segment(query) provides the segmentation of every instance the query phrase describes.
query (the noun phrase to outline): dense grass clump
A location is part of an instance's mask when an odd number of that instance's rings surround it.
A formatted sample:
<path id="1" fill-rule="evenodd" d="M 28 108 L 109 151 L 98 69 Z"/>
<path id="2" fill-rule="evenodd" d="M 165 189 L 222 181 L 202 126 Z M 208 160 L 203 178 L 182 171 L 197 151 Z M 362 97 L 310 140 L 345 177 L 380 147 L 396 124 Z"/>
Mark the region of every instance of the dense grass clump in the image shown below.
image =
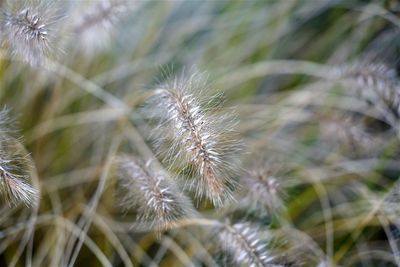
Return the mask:
<path id="1" fill-rule="evenodd" d="M 0 266 L 262 266 L 400 266 L 400 141 L 399 9 L 400 4 L 391 0 L 369 1 L 354 0 L 322 1 L 248 1 L 56 0 L 0 0 L 0 254 Z"/>

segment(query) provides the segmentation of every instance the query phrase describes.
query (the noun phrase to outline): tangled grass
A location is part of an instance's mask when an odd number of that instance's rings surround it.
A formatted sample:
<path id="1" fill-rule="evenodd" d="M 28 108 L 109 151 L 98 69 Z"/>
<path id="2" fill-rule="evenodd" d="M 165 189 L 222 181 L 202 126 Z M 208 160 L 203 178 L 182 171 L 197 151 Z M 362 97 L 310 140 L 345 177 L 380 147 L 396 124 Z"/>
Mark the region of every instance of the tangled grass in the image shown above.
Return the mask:
<path id="1" fill-rule="evenodd" d="M 332 1 L 163 1 L 101 0 L 92 1 L 0 0 L 0 96 L 1 100 L 0 127 L 0 266 L 350 266 L 400 266 L 399 115 L 400 111 L 399 42 L 398 34 L 400 5 L 393 0 L 377 1 L 346 0 Z"/>

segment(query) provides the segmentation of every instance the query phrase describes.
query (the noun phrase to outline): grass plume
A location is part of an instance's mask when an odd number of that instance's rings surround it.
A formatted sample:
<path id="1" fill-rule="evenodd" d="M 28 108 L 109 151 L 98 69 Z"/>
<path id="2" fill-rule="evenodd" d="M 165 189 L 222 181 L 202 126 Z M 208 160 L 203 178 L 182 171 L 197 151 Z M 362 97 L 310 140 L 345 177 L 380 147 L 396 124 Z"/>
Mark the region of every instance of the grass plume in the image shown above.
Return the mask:
<path id="1" fill-rule="evenodd" d="M 141 224 L 146 224 L 152 228 L 159 230 L 163 230 L 172 226 L 177 219 L 190 216 L 191 213 L 190 202 L 168 179 L 165 174 L 158 172 L 152 172 L 148 166 L 142 164 L 136 159 L 132 157 L 125 157 L 121 162 L 120 168 L 121 178 L 121 186 L 125 193 L 121 200 L 124 207 L 128 209 L 135 208 L 138 212 L 138 219 Z"/>
<path id="2" fill-rule="evenodd" d="M 263 267 L 267 267 L 279 266 L 273 264 L 273 258 L 267 251 L 267 244 L 262 242 L 259 236 L 259 232 L 255 229 L 248 223 L 237 223 L 233 225 L 225 224 L 221 226 L 221 231 L 219 234 L 220 241 L 226 251 L 232 254 L 234 261 L 240 266 Z"/>
<path id="3" fill-rule="evenodd" d="M 0 192 L 10 204 L 17 204 L 22 203 L 28 206 L 33 206 L 37 203 L 39 196 L 39 191 L 29 183 L 29 174 L 32 163 L 30 161 L 28 155 L 24 155 L 19 140 L 11 136 L 11 135 L 16 133 L 10 126 L 16 122 L 9 118 L 9 112 L 7 109 L 3 109 L 0 114 Z"/>
<path id="4" fill-rule="evenodd" d="M 131 11 L 131 7 L 139 3 L 134 2 L 128 3 L 130 1 L 122 0 L 102 0 L 100 1 L 82 1 L 77 5 L 72 8 L 76 9 L 70 19 L 73 26 L 72 32 L 76 37 L 79 43 L 77 48 L 83 50 L 86 54 L 91 54 L 103 48 L 115 38 L 112 37 L 116 36 L 115 26 L 125 14 Z"/>
<path id="5" fill-rule="evenodd" d="M 206 94 L 208 89 L 204 76 L 197 73 L 189 75 L 185 73 L 158 87 L 155 91 L 151 108 L 156 108 L 154 117 L 159 120 L 160 127 L 156 131 L 156 146 L 168 164 L 175 168 L 174 164 L 177 164 L 182 171 L 186 168 L 193 179 L 187 182 L 190 188 L 195 188 L 197 198 L 207 197 L 216 206 L 221 206 L 226 199 L 232 199 L 232 192 L 235 186 L 235 161 L 237 160 L 240 143 L 233 136 L 233 124 L 229 116 L 214 113 L 215 107 L 207 107 L 206 103 L 201 102 L 201 94 Z M 206 99 L 211 103 L 213 99 Z"/>
<path id="6" fill-rule="evenodd" d="M 7 9 L 3 11 L 1 22 L 2 38 L 3 43 L 9 47 L 12 55 L 34 66 L 40 65 L 48 56 L 54 56 L 57 51 L 57 40 L 60 28 L 57 28 L 60 24 L 62 18 L 56 5 L 57 1 L 53 2 L 47 1 L 9 1 Z"/>
<path id="7" fill-rule="evenodd" d="M 271 174 L 268 169 L 254 169 L 244 174 L 243 178 L 241 179 L 242 189 L 243 187 L 240 202 L 245 205 L 245 208 L 256 213 L 260 215 L 273 214 L 280 211 L 284 208 L 284 204 L 282 198 L 283 194 L 283 190 L 281 185 L 277 177 Z"/>
<path id="8" fill-rule="evenodd" d="M 348 86 L 356 90 L 356 93 L 365 99 L 376 105 L 384 108 L 391 112 L 396 117 L 400 117 L 400 101 L 399 82 L 396 76 L 397 75 L 395 70 L 390 68 L 383 63 L 377 63 L 363 64 L 359 63 L 339 68 L 337 73 L 338 77 L 344 85 Z"/>

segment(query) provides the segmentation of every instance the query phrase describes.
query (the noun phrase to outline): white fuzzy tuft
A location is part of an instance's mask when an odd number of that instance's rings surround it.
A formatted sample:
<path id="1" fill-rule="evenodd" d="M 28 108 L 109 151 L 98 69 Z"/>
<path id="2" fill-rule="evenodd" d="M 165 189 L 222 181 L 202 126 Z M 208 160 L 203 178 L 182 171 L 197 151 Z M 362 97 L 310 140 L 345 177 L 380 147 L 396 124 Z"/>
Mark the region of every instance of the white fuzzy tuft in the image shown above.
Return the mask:
<path id="1" fill-rule="evenodd" d="M 148 167 L 144 166 L 136 159 L 131 157 L 127 157 L 122 160 L 120 168 L 121 176 L 121 185 L 126 193 L 122 198 L 122 205 L 129 209 L 133 207 L 137 209 L 139 222 L 143 224 L 147 224 L 151 227 L 160 230 L 166 229 L 179 219 L 190 215 L 192 210 L 190 206 L 191 201 L 184 196 L 168 179 L 164 173 L 151 171 Z"/>
<path id="2" fill-rule="evenodd" d="M 198 74 L 188 75 L 183 75 L 172 80 L 159 87 L 155 92 L 152 108 L 155 107 L 154 116 L 159 122 L 159 126 L 154 137 L 156 146 L 160 154 L 171 168 L 179 171 L 182 176 L 191 177 L 185 181 L 190 189 L 195 188 L 197 198 L 205 197 L 211 200 L 215 206 L 221 206 L 226 199 L 232 199 L 232 192 L 236 183 L 234 178 L 239 144 L 234 135 L 232 117 L 228 115 L 219 115 L 216 108 L 209 105 L 217 99 L 213 97 L 202 100 L 202 96 L 208 89 L 203 76 Z"/>
<path id="3" fill-rule="evenodd" d="M 248 223 L 238 223 L 233 225 L 223 225 L 219 235 L 219 239 L 225 250 L 233 255 L 233 260 L 240 266 L 260 267 L 269 266 L 269 267 L 278 266 L 271 262 L 275 259 L 267 252 L 267 244 L 261 241 L 259 236 L 259 232 L 255 229 Z"/>
<path id="4" fill-rule="evenodd" d="M 1 21 L 2 41 L 10 49 L 12 56 L 16 57 L 34 66 L 42 64 L 47 57 L 54 55 L 57 50 L 57 39 L 60 38 L 56 35 L 61 31 L 57 27 L 62 18 L 58 10 L 55 6 L 55 2 L 43 1 L 10 1 L 8 8 L 3 12 L 3 16 Z"/>
<path id="5" fill-rule="evenodd" d="M 14 131 L 9 124 L 13 122 L 8 116 L 8 110 L 4 109 L 0 112 L 0 192 L 9 203 L 14 204 L 23 203 L 28 206 L 32 206 L 36 205 L 39 197 L 39 191 L 36 189 L 28 182 L 29 178 L 29 171 L 31 163 L 27 155 L 24 154 L 21 150 L 21 145 L 17 139 L 10 136 Z"/>

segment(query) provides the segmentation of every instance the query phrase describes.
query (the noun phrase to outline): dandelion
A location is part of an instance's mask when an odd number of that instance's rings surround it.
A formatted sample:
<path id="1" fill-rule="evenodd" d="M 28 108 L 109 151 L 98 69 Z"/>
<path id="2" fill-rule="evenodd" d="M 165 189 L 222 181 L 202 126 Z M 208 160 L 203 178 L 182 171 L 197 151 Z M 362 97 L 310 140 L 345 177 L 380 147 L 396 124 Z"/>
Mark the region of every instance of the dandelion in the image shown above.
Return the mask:
<path id="1" fill-rule="evenodd" d="M 210 98 L 202 101 L 200 95 L 208 90 L 203 76 L 198 74 L 187 76 L 183 75 L 161 86 L 155 91 L 154 104 L 156 108 L 154 115 L 159 121 L 159 127 L 156 131 L 155 144 L 159 153 L 172 168 L 177 167 L 182 174 L 194 177 L 186 182 L 190 189 L 195 188 L 196 192 L 196 197 L 201 198 L 205 196 L 212 201 L 215 206 L 221 206 L 226 199 L 232 199 L 232 192 L 236 183 L 233 178 L 239 145 L 234 136 L 232 117 L 215 113 L 216 109 L 206 107 L 216 98 Z"/>
<path id="2" fill-rule="evenodd" d="M 233 225 L 223 224 L 221 227 L 219 235 L 219 239 L 225 250 L 233 256 L 233 260 L 240 266 L 262 267 L 267 266 L 279 266 L 274 264 L 273 263 L 274 257 L 269 254 L 267 250 L 267 243 L 262 242 L 260 238 L 260 234 L 257 229 L 255 229 L 248 223 L 238 223 Z"/>
<path id="3" fill-rule="evenodd" d="M 182 217 L 189 216 L 191 212 L 190 201 L 169 181 L 165 175 L 160 172 L 151 172 L 149 166 L 143 166 L 137 159 L 125 157 L 122 161 L 120 168 L 121 176 L 121 185 L 126 193 L 122 199 L 122 205 L 128 208 L 134 207 L 137 208 L 139 214 L 138 218 L 139 222 L 150 225 L 158 230 L 162 230 L 166 229 L 170 226 L 177 220 Z"/>
<path id="4" fill-rule="evenodd" d="M 53 55 L 57 47 L 56 42 L 57 38 L 56 33 L 60 31 L 57 27 L 62 17 L 57 9 L 54 2 L 42 1 L 19 1 L 11 2 L 10 0 L 9 6 L 3 13 L 1 24 L 3 43 L 9 47 L 12 55 L 34 66 L 39 65 L 49 56 Z"/>

